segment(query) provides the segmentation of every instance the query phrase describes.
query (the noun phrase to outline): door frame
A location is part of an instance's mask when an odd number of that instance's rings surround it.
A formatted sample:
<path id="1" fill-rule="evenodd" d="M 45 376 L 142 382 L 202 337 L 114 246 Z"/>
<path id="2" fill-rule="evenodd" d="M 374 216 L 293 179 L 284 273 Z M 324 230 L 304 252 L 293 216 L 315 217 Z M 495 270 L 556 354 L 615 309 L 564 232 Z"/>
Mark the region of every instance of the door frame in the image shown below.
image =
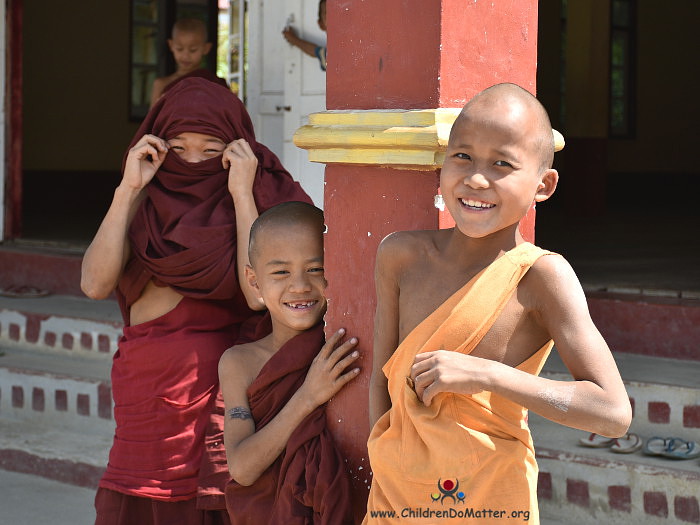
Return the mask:
<path id="1" fill-rule="evenodd" d="M 3 165 L 2 187 L 0 191 L 2 211 L 0 218 L 0 241 L 13 239 L 21 235 L 22 199 L 22 106 L 23 102 L 22 89 L 22 46 L 23 0 L 9 0 L 6 4 L 7 10 L 4 14 L 5 26 L 5 43 L 7 47 L 5 55 L 8 61 L 2 69 L 5 75 L 4 88 L 4 117 L 3 130 L 4 136 Z"/>

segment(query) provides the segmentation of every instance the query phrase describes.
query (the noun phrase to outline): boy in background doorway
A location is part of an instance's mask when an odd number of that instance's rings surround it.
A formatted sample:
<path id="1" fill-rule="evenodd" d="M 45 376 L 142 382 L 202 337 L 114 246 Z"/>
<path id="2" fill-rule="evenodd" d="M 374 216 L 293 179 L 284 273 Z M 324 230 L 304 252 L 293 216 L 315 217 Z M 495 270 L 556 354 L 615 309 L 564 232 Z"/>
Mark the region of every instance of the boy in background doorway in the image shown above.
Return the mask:
<path id="1" fill-rule="evenodd" d="M 283 35 L 286 41 L 293 46 L 298 47 L 301 51 L 310 56 L 318 58 L 322 70 L 326 72 L 326 59 L 327 47 L 318 45 L 299 37 L 293 27 L 287 25 L 283 31 Z M 327 31 L 326 20 L 326 0 L 320 0 L 319 5 L 318 20 L 318 24 L 321 30 Z"/>
<path id="2" fill-rule="evenodd" d="M 172 37 L 167 42 L 176 63 L 176 71 L 168 76 L 156 78 L 153 84 L 151 95 L 151 108 L 162 94 L 172 87 L 176 82 L 189 77 L 201 77 L 228 87 L 224 80 L 201 66 L 204 57 L 210 52 L 212 44 L 208 39 L 206 26 L 202 20 L 189 18 L 178 20 L 174 25 L 171 33 Z"/>

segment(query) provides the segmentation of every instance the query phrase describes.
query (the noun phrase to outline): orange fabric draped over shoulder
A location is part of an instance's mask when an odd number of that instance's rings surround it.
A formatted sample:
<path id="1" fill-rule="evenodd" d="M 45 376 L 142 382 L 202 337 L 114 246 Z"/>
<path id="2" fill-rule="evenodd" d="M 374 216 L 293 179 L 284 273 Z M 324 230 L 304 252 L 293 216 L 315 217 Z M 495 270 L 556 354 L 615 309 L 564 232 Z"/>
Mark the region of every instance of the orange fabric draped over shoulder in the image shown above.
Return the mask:
<path id="1" fill-rule="evenodd" d="M 383 369 L 387 379 L 392 408 L 378 420 L 371 433 L 368 444 L 373 477 L 365 523 L 386 523 L 390 521 L 372 516 L 372 512 L 394 510 L 403 523 L 430 523 L 447 521 L 489 523 L 519 523 L 511 514 L 521 512 L 521 521 L 525 521 L 526 511 L 528 523 L 538 523 L 536 491 L 538 471 L 525 408 L 503 397 L 486 391 L 472 395 L 441 393 L 426 408 L 406 381 L 415 357 L 418 353 L 443 349 L 469 354 L 478 344 L 499 316 L 521 279 L 539 257 L 548 253 L 525 242 L 500 257 L 471 280 L 412 331 L 399 346 Z M 538 375 L 554 343 L 550 341 L 516 368 Z"/>

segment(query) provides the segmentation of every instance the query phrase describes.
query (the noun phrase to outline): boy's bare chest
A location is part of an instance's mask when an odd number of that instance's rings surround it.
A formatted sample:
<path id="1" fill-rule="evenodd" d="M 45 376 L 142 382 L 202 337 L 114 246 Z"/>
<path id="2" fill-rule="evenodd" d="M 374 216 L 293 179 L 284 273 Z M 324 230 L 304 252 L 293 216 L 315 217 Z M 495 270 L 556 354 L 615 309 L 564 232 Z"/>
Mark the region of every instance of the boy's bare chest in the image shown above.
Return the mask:
<path id="1" fill-rule="evenodd" d="M 399 336 L 400 342 L 416 327 L 470 280 L 477 272 L 454 272 L 447 268 L 417 268 L 401 277 L 399 299 Z M 541 340 L 543 344 L 547 339 L 519 299 L 517 291 L 509 299 L 504 309 L 498 316 L 482 340 L 472 352 L 472 355 L 487 358 L 515 366 L 529 357 L 539 346 L 533 347 L 533 341 Z"/>

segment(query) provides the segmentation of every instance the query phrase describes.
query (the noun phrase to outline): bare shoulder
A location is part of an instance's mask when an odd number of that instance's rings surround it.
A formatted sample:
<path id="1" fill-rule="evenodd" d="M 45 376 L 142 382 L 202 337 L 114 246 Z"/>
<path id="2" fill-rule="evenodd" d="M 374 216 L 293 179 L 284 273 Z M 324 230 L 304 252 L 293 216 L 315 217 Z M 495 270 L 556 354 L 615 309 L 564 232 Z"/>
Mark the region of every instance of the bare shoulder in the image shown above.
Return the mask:
<path id="1" fill-rule="evenodd" d="M 563 286 L 575 286 L 577 289 L 581 287 L 579 280 L 574 270 L 568 261 L 563 256 L 554 253 L 540 257 L 533 265 L 528 273 L 530 280 L 540 288 L 547 290 L 556 290 Z"/>
<path id="2" fill-rule="evenodd" d="M 580 314 L 582 309 L 587 310 L 585 295 L 580 282 L 574 270 L 568 261 L 562 256 L 558 254 L 549 254 L 539 258 L 533 265 L 526 275 L 522 282 L 526 300 L 531 308 L 549 316 L 554 315 L 561 320 L 561 316 L 566 316 L 575 312 Z"/>
<path id="3" fill-rule="evenodd" d="M 245 381 L 246 387 L 251 383 L 255 376 L 254 372 L 257 364 L 261 359 L 260 355 L 261 351 L 257 342 L 253 342 L 234 346 L 225 351 L 222 355 L 219 362 L 219 375 L 222 382 L 230 378 L 234 378 L 238 381 Z"/>
<path id="4" fill-rule="evenodd" d="M 421 257 L 421 254 L 435 245 L 437 237 L 441 232 L 426 230 L 424 231 L 401 231 L 390 234 L 382 240 L 378 248 L 377 257 L 378 264 L 396 267 L 402 267 Z"/>
<path id="5" fill-rule="evenodd" d="M 154 79 L 152 87 L 151 100 L 151 105 L 155 104 L 162 94 L 165 88 L 177 77 L 173 74 L 171 75 Z"/>

